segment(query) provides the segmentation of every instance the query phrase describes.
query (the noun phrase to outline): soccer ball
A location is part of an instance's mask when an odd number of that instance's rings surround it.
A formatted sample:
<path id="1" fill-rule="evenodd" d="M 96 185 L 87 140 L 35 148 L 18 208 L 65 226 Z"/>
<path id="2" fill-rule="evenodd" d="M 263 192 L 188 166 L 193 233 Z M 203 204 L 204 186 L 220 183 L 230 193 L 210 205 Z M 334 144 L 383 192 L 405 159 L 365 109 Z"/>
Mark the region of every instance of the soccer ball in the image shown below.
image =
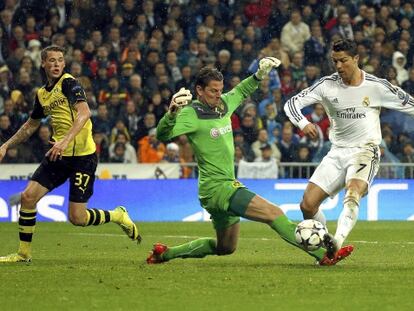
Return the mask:
<path id="1" fill-rule="evenodd" d="M 312 219 L 308 219 L 303 221 L 298 224 L 295 230 L 295 236 L 296 242 L 302 246 L 305 250 L 312 251 L 319 249 L 323 244 L 323 238 L 327 231 L 326 227 L 318 221 Z"/>

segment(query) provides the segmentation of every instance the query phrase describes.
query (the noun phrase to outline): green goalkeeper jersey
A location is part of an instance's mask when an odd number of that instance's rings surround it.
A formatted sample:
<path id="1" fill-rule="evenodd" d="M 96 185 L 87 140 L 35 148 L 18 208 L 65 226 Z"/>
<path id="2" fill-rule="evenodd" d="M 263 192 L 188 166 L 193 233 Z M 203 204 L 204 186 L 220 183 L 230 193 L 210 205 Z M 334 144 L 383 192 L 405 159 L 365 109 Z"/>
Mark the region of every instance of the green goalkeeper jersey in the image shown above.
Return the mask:
<path id="1" fill-rule="evenodd" d="M 257 88 L 259 82 L 253 75 L 240 82 L 235 88 L 221 96 L 221 104 L 217 107 L 212 109 L 208 105 L 194 99 L 191 104 L 184 107 L 175 117 L 167 113 L 160 121 L 157 127 L 157 138 L 162 141 L 167 141 L 179 135 L 186 134 L 193 149 L 195 154 L 199 169 L 199 195 L 200 199 L 208 197 L 224 182 L 235 180 L 234 165 L 234 146 L 231 122 L 231 115 L 244 99 L 253 93 Z"/>

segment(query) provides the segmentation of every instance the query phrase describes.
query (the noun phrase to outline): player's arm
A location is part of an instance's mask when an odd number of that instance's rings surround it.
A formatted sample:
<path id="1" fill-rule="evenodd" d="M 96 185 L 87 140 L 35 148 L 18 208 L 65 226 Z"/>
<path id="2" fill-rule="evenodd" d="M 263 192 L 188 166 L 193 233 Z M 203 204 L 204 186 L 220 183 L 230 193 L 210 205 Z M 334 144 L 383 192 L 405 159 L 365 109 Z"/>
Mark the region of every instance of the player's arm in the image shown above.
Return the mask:
<path id="1" fill-rule="evenodd" d="M 53 145 L 51 149 L 45 155 L 49 157 L 51 161 L 55 161 L 63 152 L 67 147 L 71 141 L 75 138 L 85 125 L 91 116 L 90 110 L 86 100 L 86 95 L 81 85 L 74 79 L 68 78 L 63 81 L 62 86 L 62 90 L 63 94 L 68 98 L 69 103 L 76 112 L 76 117 L 74 121 L 72 126 L 65 136 L 61 141 L 51 142 Z"/>
<path id="2" fill-rule="evenodd" d="M 312 138 L 318 137 L 318 131 L 315 125 L 307 120 L 305 116 L 302 114 L 301 110 L 305 107 L 322 101 L 321 90 L 320 86 L 313 87 L 313 86 L 304 90 L 297 95 L 292 97 L 286 102 L 284 106 L 284 110 L 289 119 L 294 125 L 302 130 L 304 134 Z"/>
<path id="3" fill-rule="evenodd" d="M 400 87 L 392 85 L 391 83 L 386 80 L 382 80 L 381 90 L 382 88 L 382 95 L 381 97 L 382 101 L 381 106 L 386 108 L 400 111 L 414 116 L 414 98 L 402 89 Z"/>
<path id="4" fill-rule="evenodd" d="M 223 102 L 226 102 L 231 112 L 235 110 L 242 102 L 242 101 L 255 92 L 261 80 L 268 76 L 271 70 L 277 68 L 281 62 L 277 58 L 271 57 L 264 57 L 259 61 L 259 65 L 258 69 L 255 74 L 247 78 L 242 81 L 230 91 L 222 95 Z"/>
<path id="5" fill-rule="evenodd" d="M 184 134 L 188 134 L 197 130 L 197 117 L 194 110 L 190 107 L 184 107 L 191 102 L 192 96 L 190 91 L 183 88 L 174 94 L 171 100 L 168 111 L 159 122 L 157 128 L 157 139 L 161 141 L 166 141 L 170 140 L 175 137 Z"/>

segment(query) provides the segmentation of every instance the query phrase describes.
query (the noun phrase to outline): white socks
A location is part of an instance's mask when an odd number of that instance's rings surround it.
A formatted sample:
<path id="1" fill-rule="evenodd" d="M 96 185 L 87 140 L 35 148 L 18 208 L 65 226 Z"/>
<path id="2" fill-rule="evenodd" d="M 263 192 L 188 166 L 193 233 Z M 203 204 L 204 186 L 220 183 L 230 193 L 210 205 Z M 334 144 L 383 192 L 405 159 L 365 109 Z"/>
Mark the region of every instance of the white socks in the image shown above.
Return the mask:
<path id="1" fill-rule="evenodd" d="M 343 211 L 342 211 L 338 220 L 336 233 L 334 237 L 337 242 L 339 248 L 341 248 L 344 241 L 347 237 L 356 223 L 358 218 L 359 208 L 358 204 L 354 200 L 350 200 L 346 202 L 345 201 L 344 206 Z"/>
<path id="2" fill-rule="evenodd" d="M 326 226 L 326 218 L 322 210 L 320 209 L 322 208 L 319 208 L 316 214 L 313 215 L 312 218 L 313 219 L 320 222 L 321 223 L 325 226 Z"/>

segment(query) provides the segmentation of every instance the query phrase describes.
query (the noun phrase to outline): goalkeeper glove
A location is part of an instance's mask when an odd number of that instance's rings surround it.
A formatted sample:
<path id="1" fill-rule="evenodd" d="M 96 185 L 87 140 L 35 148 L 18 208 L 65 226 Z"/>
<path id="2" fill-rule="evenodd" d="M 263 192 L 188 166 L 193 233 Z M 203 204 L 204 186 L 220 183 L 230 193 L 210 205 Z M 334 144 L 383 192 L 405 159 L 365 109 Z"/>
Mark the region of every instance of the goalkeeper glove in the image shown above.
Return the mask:
<path id="1" fill-rule="evenodd" d="M 259 67 L 255 74 L 256 77 L 260 80 L 264 79 L 270 72 L 273 68 L 277 68 L 281 63 L 282 62 L 278 59 L 274 57 L 263 57 L 259 62 Z"/>
<path id="2" fill-rule="evenodd" d="M 181 88 L 178 92 L 174 94 L 170 103 L 169 110 L 170 114 L 176 114 L 179 109 L 180 108 L 188 104 L 192 99 L 192 95 L 190 91 L 184 88 Z"/>

